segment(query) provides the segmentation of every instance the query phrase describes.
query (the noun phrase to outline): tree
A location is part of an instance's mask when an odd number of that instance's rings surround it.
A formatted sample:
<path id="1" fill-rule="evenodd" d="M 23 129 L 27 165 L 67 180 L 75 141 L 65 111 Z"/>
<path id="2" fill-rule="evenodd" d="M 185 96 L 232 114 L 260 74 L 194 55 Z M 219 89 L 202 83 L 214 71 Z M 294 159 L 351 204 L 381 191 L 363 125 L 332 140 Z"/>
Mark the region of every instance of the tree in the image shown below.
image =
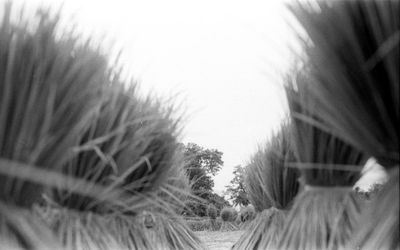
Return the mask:
<path id="1" fill-rule="evenodd" d="M 223 153 L 215 149 L 205 149 L 194 143 L 189 143 L 185 146 L 184 153 L 186 158 L 188 162 L 187 166 L 193 168 L 200 168 L 205 170 L 207 174 L 211 174 L 213 177 L 220 170 L 223 164 L 222 157 Z"/>
<path id="2" fill-rule="evenodd" d="M 230 181 L 230 185 L 227 186 L 227 191 L 230 196 L 230 198 L 235 206 L 237 205 L 246 206 L 250 203 L 247 196 L 244 185 L 244 172 L 245 172 L 244 168 L 239 165 L 234 168 L 233 175 L 234 173 L 234 178 Z"/>
<path id="3" fill-rule="evenodd" d="M 215 149 L 206 149 L 194 143 L 189 143 L 186 145 L 180 145 L 183 147 L 185 160 L 185 170 L 191 184 L 191 192 L 205 201 L 204 203 L 199 202 L 192 199 L 188 201 L 187 205 L 194 214 L 198 216 L 206 216 L 206 209 L 209 204 L 213 204 L 218 208 L 223 207 L 227 203 L 224 199 L 213 192 L 214 183 L 213 178 L 221 168 L 223 164 L 222 157 L 223 153 Z"/>
<path id="4" fill-rule="evenodd" d="M 186 172 L 192 184 L 192 191 L 197 195 L 211 191 L 214 186 L 214 182 L 212 179 L 221 168 L 223 164 L 222 157 L 223 153 L 215 149 L 205 149 L 194 143 L 188 143 L 184 148 L 185 166 Z"/>

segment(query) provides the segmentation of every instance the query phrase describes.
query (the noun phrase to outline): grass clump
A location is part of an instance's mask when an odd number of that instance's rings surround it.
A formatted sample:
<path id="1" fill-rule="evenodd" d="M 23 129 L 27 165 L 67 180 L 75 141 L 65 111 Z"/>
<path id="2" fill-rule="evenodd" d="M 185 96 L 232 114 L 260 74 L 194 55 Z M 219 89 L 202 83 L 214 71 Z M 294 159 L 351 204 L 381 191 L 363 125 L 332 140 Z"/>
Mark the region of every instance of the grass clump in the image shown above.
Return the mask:
<path id="1" fill-rule="evenodd" d="M 11 22 L 11 5 L 7 3 L 0 29 L 0 119 L 0 239 L 2 246 L 25 249 L 83 249 L 202 249 L 199 240 L 177 215 L 177 209 L 183 202 L 187 185 L 177 139 L 179 133 L 178 120 L 172 118 L 173 107 L 151 97 L 139 98 L 135 84 L 127 84 L 119 75 L 120 69 L 109 67 L 107 57 L 91 47 L 90 42 L 84 43 L 57 29 L 59 17 L 49 19 L 50 13 L 43 11 L 31 21 L 39 25 L 32 27 L 20 20 L 15 23 Z"/>
<path id="2" fill-rule="evenodd" d="M 248 191 L 250 200 L 258 213 L 252 223 L 249 224 L 246 231 L 232 248 L 234 249 L 272 249 L 276 248 L 278 238 L 283 226 L 286 210 L 290 208 L 291 204 L 299 189 L 299 184 L 298 180 L 299 174 L 297 169 L 288 167 L 288 163 L 294 161 L 294 154 L 291 136 L 291 125 L 287 122 L 281 124 L 280 130 L 271 139 L 264 148 L 260 148 L 258 152 L 253 156 L 249 165 L 246 171 L 246 187 L 255 192 Z"/>
<path id="3" fill-rule="evenodd" d="M 0 28 L 0 90 L 1 100 L 0 119 L 0 158 L 39 167 L 43 169 L 60 170 L 72 155 L 74 146 L 99 107 L 100 101 L 97 97 L 101 87 L 97 83 L 107 77 L 103 72 L 105 65 L 99 56 L 87 47 L 77 47 L 74 39 L 58 41 L 54 39 L 57 20 L 48 19 L 44 14 L 38 14 L 38 26 L 34 29 L 28 29 L 28 23 L 14 24 L 10 17 L 13 12 L 10 3 L 3 4 L 4 12 Z M 5 170 L 0 176 L 0 195 L 1 199 L 19 206 L 29 207 L 40 198 L 41 187 L 27 180 L 21 181 L 4 174 Z M 7 164 L 1 164 L 3 169 L 7 168 Z"/>
<path id="4" fill-rule="evenodd" d="M 256 212 L 254 206 L 250 204 L 250 205 L 247 206 L 243 208 L 242 209 L 240 212 L 240 218 L 241 222 L 247 222 L 251 221 L 255 218 Z"/>
<path id="5" fill-rule="evenodd" d="M 307 34 L 307 38 L 302 37 L 305 54 L 305 63 L 309 69 L 307 89 L 309 99 L 313 104 L 315 113 L 324 123 L 327 130 L 366 154 L 377 159 L 379 163 L 387 169 L 390 174 L 390 179 L 385 190 L 366 212 L 359 226 L 358 235 L 350 248 L 387 249 L 399 248 L 398 215 L 393 211 L 399 211 L 399 194 L 398 187 L 399 147 L 399 60 L 400 23 L 398 17 L 400 2 L 390 1 L 336 1 L 332 3 L 328 1 L 318 1 L 314 9 L 306 4 L 298 2 L 291 8 L 295 16 Z M 392 206 L 385 201 L 393 201 Z"/>
<path id="6" fill-rule="evenodd" d="M 220 215 L 221 219 L 225 222 L 234 222 L 236 218 L 237 213 L 235 209 L 231 207 L 224 207 L 221 211 Z"/>
<path id="7" fill-rule="evenodd" d="M 74 38 L 59 40 L 54 39 L 56 31 L 57 17 L 52 18 L 41 12 L 37 13 L 37 25 L 32 27 L 25 21 L 14 22 L 12 17 L 15 13 L 10 3 L 1 3 L 3 9 L 0 24 L 0 207 L 0 240 L 3 246 L 20 249 L 56 249 L 60 247 L 50 229 L 32 214 L 31 207 L 36 203 L 41 201 L 41 196 L 45 188 L 44 182 L 53 182 L 53 185 L 57 184 L 55 179 L 48 179 L 46 173 L 57 173 L 70 158 L 77 141 L 100 106 L 100 101 L 97 97 L 101 89 L 98 83 L 107 77 L 104 73 L 105 63 L 100 56 L 87 46 L 78 46 Z"/>
<path id="8" fill-rule="evenodd" d="M 293 81 L 289 81 L 286 91 L 289 104 L 289 108 L 293 123 L 294 133 L 293 139 L 297 162 L 292 163 L 299 168 L 304 189 L 296 198 L 292 208 L 289 213 L 280 237 L 278 249 L 343 249 L 351 238 L 358 221 L 361 208 L 352 190 L 353 186 L 358 179 L 365 159 L 362 153 L 343 141 L 315 125 L 318 121 L 312 108 L 305 86 L 308 82 L 306 77 L 300 74 Z"/>
<path id="9" fill-rule="evenodd" d="M 230 207 L 225 207 L 221 210 L 220 215 L 222 222 L 220 229 L 220 231 L 227 231 L 238 230 L 238 228 L 235 224 L 235 220 L 236 220 L 238 214 L 236 210 L 234 208 Z"/>
<path id="10" fill-rule="evenodd" d="M 218 212 L 217 208 L 214 205 L 210 204 L 209 204 L 207 208 L 207 214 L 210 219 L 215 220 L 217 218 Z"/>

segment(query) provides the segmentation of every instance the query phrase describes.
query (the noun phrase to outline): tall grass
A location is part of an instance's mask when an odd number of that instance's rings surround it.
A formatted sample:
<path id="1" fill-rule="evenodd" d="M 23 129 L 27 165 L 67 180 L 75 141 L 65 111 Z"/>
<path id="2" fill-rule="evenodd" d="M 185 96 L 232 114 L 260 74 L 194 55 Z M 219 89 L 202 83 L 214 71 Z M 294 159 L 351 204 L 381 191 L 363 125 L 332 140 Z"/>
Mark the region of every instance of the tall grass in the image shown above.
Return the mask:
<path id="1" fill-rule="evenodd" d="M 297 182 L 298 174 L 298 170 L 293 168 L 289 168 L 284 164 L 294 161 L 294 153 L 292 145 L 291 130 L 291 126 L 288 122 L 284 122 L 281 126 L 279 132 L 274 135 L 267 144 L 266 146 L 262 147 L 253 155 L 247 168 L 246 169 L 245 182 L 251 204 L 254 204 L 256 211 L 262 211 L 272 206 L 281 209 L 288 207 L 293 198 L 298 193 L 299 183 Z M 256 191 L 258 190 L 263 190 L 260 192 Z"/>
<path id="2" fill-rule="evenodd" d="M 391 173 L 388 185 L 361 220 L 358 230 L 359 234 L 352 246 L 373 249 L 399 248 L 398 220 L 399 202 L 398 178 L 399 156 L 399 60 L 400 22 L 398 17 L 400 2 L 396 1 L 379 1 L 318 1 L 313 9 L 300 2 L 292 6 L 292 12 L 303 27 L 307 35 L 303 42 L 306 56 L 306 63 L 309 67 L 309 83 L 307 89 L 310 98 L 314 104 L 316 113 L 332 133 L 369 155 L 374 157 Z"/>
<path id="3" fill-rule="evenodd" d="M 0 217 L 0 234 L 1 242 L 10 247 L 35 249 L 60 248 L 55 246 L 56 241 L 51 232 L 45 225 L 30 214 L 29 208 L 36 202 L 40 201 L 44 187 L 39 180 L 34 182 L 29 177 L 34 175 L 35 168 L 26 167 L 33 165 L 44 172 L 49 171 L 59 171 L 72 155 L 72 149 L 76 144 L 80 136 L 99 107 L 100 103 L 97 96 L 101 88 L 97 83 L 107 76 L 102 72 L 105 68 L 104 60 L 95 53 L 88 53 L 88 47 L 81 47 L 79 51 L 75 49 L 75 40 L 71 38 L 58 42 L 53 37 L 56 29 L 57 17 L 53 20 L 46 19 L 43 14 L 38 13 L 38 20 L 36 28 L 32 28 L 26 23 L 15 24 L 11 20 L 12 9 L 10 3 L 2 4 L 3 12 L 0 28 L 0 191 L 0 204 L 1 208 Z M 25 178 L 20 178 L 17 173 L 22 173 Z"/>
<path id="4" fill-rule="evenodd" d="M 259 213 L 242 236 L 233 247 L 233 249 L 275 249 L 284 223 L 285 216 L 300 188 L 298 180 L 299 175 L 297 169 L 289 167 L 288 163 L 293 162 L 295 158 L 292 142 L 292 129 L 290 123 L 284 122 L 281 126 L 279 132 L 274 135 L 264 148 L 260 148 L 258 152 L 252 157 L 246 172 L 246 187 L 251 187 L 248 191 L 250 202 L 255 205 L 256 209 Z"/>
<path id="5" fill-rule="evenodd" d="M 107 57 L 91 47 L 91 41 L 84 43 L 57 28 L 59 17 L 51 18 L 51 13 L 43 11 L 32 20 L 11 22 L 11 4 L 7 2 L 0 28 L 0 158 L 0 243 L 5 246 L 26 249 L 167 249 L 202 249 L 201 243 L 176 213 L 186 194 L 187 180 L 183 172 L 183 162 L 178 149 L 179 120 L 172 118 L 173 107 L 152 97 L 140 98 L 136 90 L 136 85 L 128 84 L 120 78 L 118 69 L 109 66 Z M 37 27 L 27 23 L 38 23 Z"/>
<path id="6" fill-rule="evenodd" d="M 175 167 L 176 154 L 177 144 L 174 132 L 175 126 L 170 124 L 170 120 L 159 113 L 158 107 L 148 100 L 144 102 L 137 99 L 134 89 L 127 89 L 118 81 L 110 85 L 105 94 L 105 100 L 96 116 L 92 120 L 92 124 L 82 136 L 79 144 L 75 149 L 76 155 L 64 166 L 63 173 L 104 186 L 109 191 L 101 195 L 106 196 L 113 190 L 123 190 L 123 192 L 131 197 L 123 202 L 124 208 L 115 208 L 118 210 L 125 209 L 131 212 L 143 206 L 148 206 L 149 202 L 146 198 L 146 193 L 156 190 L 168 178 L 168 174 L 171 168 Z M 62 206 L 82 210 L 98 211 L 99 207 L 103 211 L 107 204 L 103 203 L 98 204 L 99 200 L 93 200 L 74 194 L 71 190 L 80 188 L 79 186 L 70 187 L 65 191 L 56 193 L 51 199 Z"/>
<path id="7" fill-rule="evenodd" d="M 294 127 L 294 144 L 298 163 L 293 164 L 299 168 L 301 175 L 301 179 L 305 186 L 304 190 L 297 196 L 280 236 L 279 249 L 344 249 L 352 236 L 361 212 L 361 207 L 351 189 L 359 177 L 362 166 L 365 162 L 365 158 L 362 153 L 340 139 L 316 126 L 324 124 L 316 118 L 313 112 L 313 105 L 308 97 L 308 93 L 305 87 L 310 82 L 300 73 L 288 82 L 286 89 L 290 112 Z"/>
<path id="8" fill-rule="evenodd" d="M 8 3 L 3 6 L 5 10 L 0 29 L 0 101 L 0 158 L 38 166 L 46 169 L 59 170 L 66 163 L 73 153 L 72 149 L 76 144 L 80 136 L 99 107 L 100 103 L 98 96 L 101 86 L 96 82 L 105 80 L 106 76 L 103 72 L 105 68 L 104 61 L 95 53 L 88 52 L 88 48 L 82 47 L 79 52 L 74 50 L 75 40 L 71 39 L 58 42 L 53 39 L 57 21 L 46 19 L 43 15 L 39 16 L 38 27 L 32 31 L 28 30 L 27 23 L 19 25 L 11 23 L 11 5 Z M 40 197 L 40 187 L 26 181 L 22 181 L 0 174 L 0 194 L 1 200 L 28 207 Z M 5 164 L 1 164 L 1 168 L 7 168 Z"/>
<path id="9" fill-rule="evenodd" d="M 291 7 L 293 13 L 306 32 L 308 38 L 304 38 L 303 45 L 306 56 L 304 64 L 309 66 L 309 83 L 306 89 L 313 101 L 316 114 L 322 118 L 332 132 L 363 151 L 377 158 L 380 164 L 386 166 L 397 166 L 399 161 L 399 137 L 398 133 L 399 121 L 399 55 L 400 23 L 398 19 L 399 7 L 399 1 L 360 1 L 337 1 L 333 4 L 328 1 L 318 1 L 315 8 L 311 8 L 305 4 L 298 2 Z"/>

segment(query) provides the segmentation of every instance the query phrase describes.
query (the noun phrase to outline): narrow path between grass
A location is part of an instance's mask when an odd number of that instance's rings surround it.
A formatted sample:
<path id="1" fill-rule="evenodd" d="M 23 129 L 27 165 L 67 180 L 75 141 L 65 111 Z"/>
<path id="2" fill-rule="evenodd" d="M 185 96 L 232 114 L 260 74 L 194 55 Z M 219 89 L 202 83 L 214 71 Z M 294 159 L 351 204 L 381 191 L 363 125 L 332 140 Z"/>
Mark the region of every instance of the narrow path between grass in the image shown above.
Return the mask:
<path id="1" fill-rule="evenodd" d="M 229 231 L 225 232 L 215 231 L 199 231 L 201 232 L 196 232 L 196 233 L 204 243 L 208 250 L 227 250 L 231 248 L 233 244 L 237 241 L 244 231 Z"/>

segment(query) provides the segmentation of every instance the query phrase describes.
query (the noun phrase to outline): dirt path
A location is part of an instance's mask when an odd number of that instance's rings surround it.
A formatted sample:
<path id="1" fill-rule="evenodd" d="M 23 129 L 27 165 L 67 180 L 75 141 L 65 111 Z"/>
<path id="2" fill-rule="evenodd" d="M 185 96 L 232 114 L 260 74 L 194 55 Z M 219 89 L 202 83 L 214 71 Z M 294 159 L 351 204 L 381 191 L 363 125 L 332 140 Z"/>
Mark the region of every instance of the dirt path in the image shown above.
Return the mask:
<path id="1" fill-rule="evenodd" d="M 202 231 L 196 233 L 201 239 L 209 250 L 226 250 L 230 249 L 233 244 L 237 241 L 243 232 L 244 231 L 234 231 L 222 232 L 216 231 L 214 232 Z"/>

